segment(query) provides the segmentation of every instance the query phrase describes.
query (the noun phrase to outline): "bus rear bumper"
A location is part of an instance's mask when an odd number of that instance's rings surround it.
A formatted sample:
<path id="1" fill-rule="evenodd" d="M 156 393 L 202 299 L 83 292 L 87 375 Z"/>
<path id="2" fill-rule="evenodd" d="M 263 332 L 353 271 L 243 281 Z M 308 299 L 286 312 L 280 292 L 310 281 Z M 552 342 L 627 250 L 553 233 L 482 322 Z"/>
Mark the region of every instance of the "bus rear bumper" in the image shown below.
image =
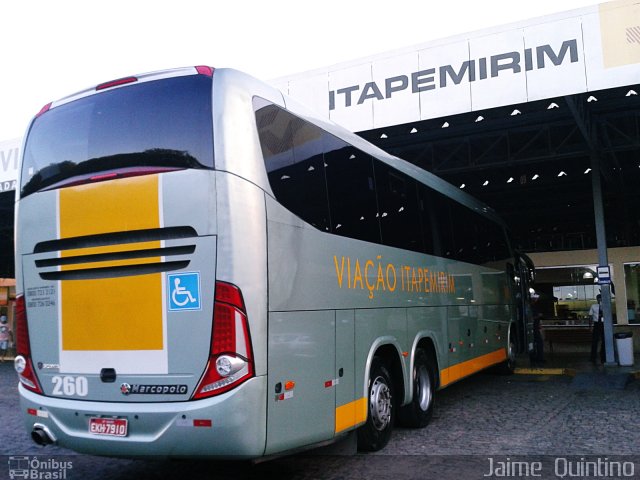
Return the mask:
<path id="1" fill-rule="evenodd" d="M 124 403 L 82 401 L 49 397 L 32 393 L 20 386 L 20 404 L 25 426 L 30 433 L 37 429 L 47 429 L 57 445 L 87 454 L 126 457 L 209 457 L 235 459 L 249 459 L 264 455 L 266 438 L 266 376 L 253 378 L 235 389 L 220 396 L 194 401 L 166 403 Z M 90 418 L 107 417 L 127 420 L 127 436 L 96 435 L 89 432 Z"/>

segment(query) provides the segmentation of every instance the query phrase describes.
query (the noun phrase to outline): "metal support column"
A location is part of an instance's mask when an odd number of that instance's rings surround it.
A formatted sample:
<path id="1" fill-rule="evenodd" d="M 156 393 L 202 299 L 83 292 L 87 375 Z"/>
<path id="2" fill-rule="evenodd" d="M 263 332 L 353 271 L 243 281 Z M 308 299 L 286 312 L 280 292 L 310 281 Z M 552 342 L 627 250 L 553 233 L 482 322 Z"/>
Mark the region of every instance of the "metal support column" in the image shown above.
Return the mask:
<path id="1" fill-rule="evenodd" d="M 597 138 L 595 130 L 596 126 L 592 120 L 585 101 L 579 103 L 575 100 L 580 96 L 566 96 L 565 100 L 590 151 L 590 160 L 592 172 L 592 188 L 599 267 L 608 267 L 608 258 L 601 182 L 602 176 Z M 606 356 L 606 365 L 614 365 L 613 334 L 611 299 L 611 283 L 600 282 L 604 327 L 604 341 Z"/>
<path id="2" fill-rule="evenodd" d="M 601 183 L 600 162 L 599 158 L 596 152 L 591 152 L 592 184 L 595 224 L 599 266 L 608 268 L 608 257 L 606 239 L 606 234 Z M 615 365 L 614 349 L 613 344 L 613 332 L 610 283 L 601 284 L 601 291 L 604 327 L 604 341 L 606 357 L 606 365 Z"/>

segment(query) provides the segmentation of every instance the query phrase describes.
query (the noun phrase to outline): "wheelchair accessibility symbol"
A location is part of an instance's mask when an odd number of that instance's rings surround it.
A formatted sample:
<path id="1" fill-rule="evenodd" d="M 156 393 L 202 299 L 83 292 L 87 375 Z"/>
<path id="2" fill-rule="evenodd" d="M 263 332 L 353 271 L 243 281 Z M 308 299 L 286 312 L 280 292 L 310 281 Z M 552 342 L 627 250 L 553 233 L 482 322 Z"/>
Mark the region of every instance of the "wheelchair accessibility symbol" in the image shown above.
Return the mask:
<path id="1" fill-rule="evenodd" d="M 167 275 L 168 286 L 169 306 L 170 311 L 201 310 L 200 295 L 200 274 L 197 272 L 187 272 L 189 273 L 171 274 Z"/>

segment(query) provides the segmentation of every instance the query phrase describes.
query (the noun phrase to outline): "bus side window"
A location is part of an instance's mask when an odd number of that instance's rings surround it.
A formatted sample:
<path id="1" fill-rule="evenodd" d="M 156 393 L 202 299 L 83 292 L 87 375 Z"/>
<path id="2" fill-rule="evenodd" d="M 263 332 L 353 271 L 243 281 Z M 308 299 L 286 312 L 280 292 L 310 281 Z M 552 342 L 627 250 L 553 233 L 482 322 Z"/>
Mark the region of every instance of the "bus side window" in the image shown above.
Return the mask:
<path id="1" fill-rule="evenodd" d="M 323 130 L 301 119 L 274 105 L 269 104 L 256 109 L 256 117 L 260 142 L 270 185 L 276 200 L 282 205 L 308 223 L 323 231 L 329 231 L 330 221 L 323 161 Z"/>
<path id="2" fill-rule="evenodd" d="M 425 249 L 425 253 L 443 257 L 451 258 L 451 250 L 448 246 L 452 245 L 453 237 L 449 212 L 449 206 L 445 198 L 432 189 L 419 183 L 418 188 L 418 194 L 420 214 Z"/>
<path id="3" fill-rule="evenodd" d="M 332 223 L 332 233 L 356 239 L 377 243 L 381 243 L 380 236 L 379 214 L 377 204 L 375 184 L 372 160 L 371 156 L 362 152 L 331 135 L 325 135 L 325 165 Z"/>
<path id="4" fill-rule="evenodd" d="M 394 171 L 387 165 L 378 161 L 374 161 L 377 192 L 380 215 L 380 224 L 382 236 L 382 242 L 387 245 L 419 252 L 423 252 L 423 242 L 418 207 L 418 202 L 415 181 L 402 173 Z"/>
<path id="5" fill-rule="evenodd" d="M 485 247 L 484 242 L 485 242 L 480 231 L 485 221 L 484 217 L 474 212 L 466 206 L 449 200 L 449 205 L 451 220 L 451 228 L 453 233 L 452 256 L 457 260 L 477 264 L 481 263 L 482 251 Z"/>

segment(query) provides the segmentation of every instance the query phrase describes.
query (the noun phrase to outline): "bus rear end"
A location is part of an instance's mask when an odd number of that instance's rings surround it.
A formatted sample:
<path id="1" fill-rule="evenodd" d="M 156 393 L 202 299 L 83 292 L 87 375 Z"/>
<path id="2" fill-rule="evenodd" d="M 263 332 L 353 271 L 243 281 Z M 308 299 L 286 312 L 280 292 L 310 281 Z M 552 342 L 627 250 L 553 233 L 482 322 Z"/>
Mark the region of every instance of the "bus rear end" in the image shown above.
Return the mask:
<path id="1" fill-rule="evenodd" d="M 127 456 L 131 455 L 254 457 L 264 452 L 265 408 L 264 377 L 256 374 L 248 311 L 255 309 L 231 274 L 227 279 L 217 275 L 231 270 L 220 265 L 229 260 L 220 252 L 218 183 L 226 190 L 225 175 L 214 170 L 213 69 L 197 67 L 126 78 L 101 85 L 49 105 L 32 122 L 24 146 L 19 200 L 16 209 L 17 332 L 21 406 L 27 428 L 38 444 L 54 443 L 87 453 Z"/>

